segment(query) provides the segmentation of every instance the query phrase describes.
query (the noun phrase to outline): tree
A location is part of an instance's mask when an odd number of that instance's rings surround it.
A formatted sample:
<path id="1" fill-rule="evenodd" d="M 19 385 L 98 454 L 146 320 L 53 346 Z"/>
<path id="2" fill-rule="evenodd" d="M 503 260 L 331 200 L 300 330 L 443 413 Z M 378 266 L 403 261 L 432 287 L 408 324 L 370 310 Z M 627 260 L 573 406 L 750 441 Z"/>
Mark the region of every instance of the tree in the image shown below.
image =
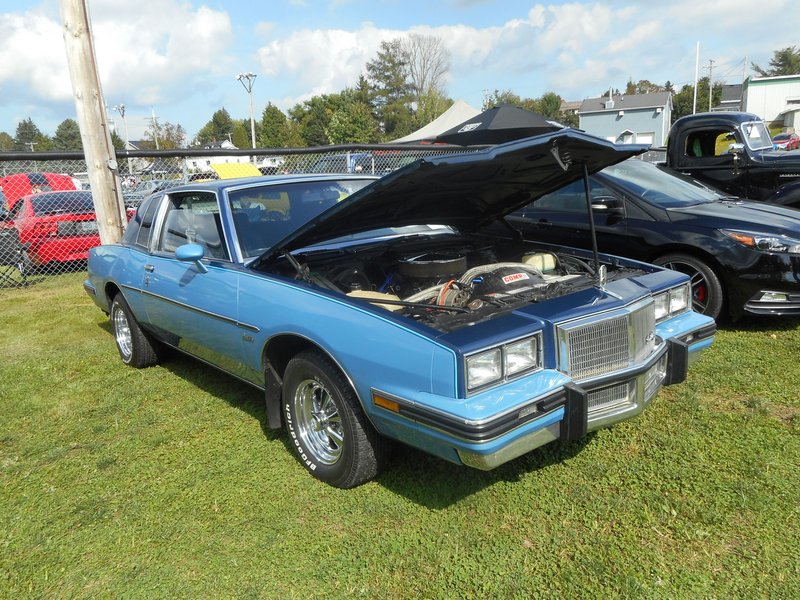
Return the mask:
<path id="1" fill-rule="evenodd" d="M 401 44 L 407 65 L 409 82 L 417 101 L 435 91 L 444 95 L 444 82 L 450 67 L 450 54 L 439 37 L 411 33 Z"/>
<path id="2" fill-rule="evenodd" d="M 250 132 L 250 120 L 249 118 L 241 120 L 232 120 L 231 135 L 230 140 L 232 144 L 238 148 L 249 148 L 252 144 Z"/>
<path id="3" fill-rule="evenodd" d="M 315 96 L 289 110 L 289 115 L 297 125 L 301 137 L 305 146 L 317 146 L 329 144 L 326 130 L 334 110 L 328 107 L 327 96 Z"/>
<path id="4" fill-rule="evenodd" d="M 561 107 L 563 100 L 559 95 L 553 92 L 547 92 L 538 99 L 536 103 L 538 107 L 538 112 L 546 118 L 554 120 L 560 120 L 562 117 Z"/>
<path id="5" fill-rule="evenodd" d="M 383 132 L 388 140 L 405 135 L 413 130 L 412 102 L 414 101 L 414 88 L 410 82 L 410 74 L 409 57 L 400 38 L 389 41 L 382 41 L 376 58 L 366 63 L 367 77 L 370 83 L 372 95 L 372 102 L 380 121 Z"/>
<path id="6" fill-rule="evenodd" d="M 11 135 L 4 131 L 0 132 L 0 151 L 14 151 L 14 140 Z"/>
<path id="7" fill-rule="evenodd" d="M 667 91 L 665 86 L 661 86 L 653 83 L 645 79 L 640 80 L 634 83 L 631 78 L 629 79 L 626 86 L 625 93 L 627 95 L 655 93 L 665 91 Z"/>
<path id="8" fill-rule="evenodd" d="M 431 90 L 420 97 L 417 102 L 417 108 L 414 117 L 414 129 L 418 129 L 426 125 L 444 113 L 454 102 L 437 90 Z"/>
<path id="9" fill-rule="evenodd" d="M 765 69 L 752 62 L 752 69 L 762 76 L 774 76 L 793 75 L 800 74 L 800 48 L 795 46 L 791 46 L 774 51 L 773 56 L 769 63 L 771 68 Z"/>
<path id="10" fill-rule="evenodd" d="M 61 122 L 56 129 L 53 139 L 53 149 L 64 151 L 82 151 L 83 149 L 78 123 L 74 119 L 68 118 Z"/>
<path id="11" fill-rule="evenodd" d="M 380 135 L 379 129 L 368 104 L 358 101 L 355 94 L 350 90 L 341 106 L 333 112 L 326 131 L 329 141 L 334 144 L 361 143 L 375 143 Z"/>
<path id="12" fill-rule="evenodd" d="M 111 139 L 113 147 L 117 150 L 125 150 L 125 143 L 124 141 L 115 130 L 111 130 Z"/>
<path id="13" fill-rule="evenodd" d="M 678 93 L 673 96 L 673 105 L 672 118 L 673 122 L 679 118 L 693 113 L 692 112 L 694 95 L 694 86 L 690 84 L 685 84 Z M 704 77 L 698 81 L 697 108 L 697 112 L 704 112 L 708 110 L 709 103 L 708 90 L 708 77 Z M 715 83 L 712 92 L 712 106 L 719 103 L 722 93 L 722 83 Z"/>
<path id="14" fill-rule="evenodd" d="M 228 139 L 229 134 L 232 135 L 233 131 L 233 121 L 227 110 L 223 108 L 214 112 L 210 121 L 203 126 L 195 137 L 194 143 L 202 145 L 212 142 L 219 142 Z"/>
<path id="15" fill-rule="evenodd" d="M 155 121 L 151 121 L 145 133 L 145 140 L 141 143 L 142 149 L 162 149 L 160 150 L 181 148 L 185 146 L 187 135 L 185 130 L 180 124 L 173 124 L 169 122 L 159 123 Z"/>
<path id="16" fill-rule="evenodd" d="M 14 142 L 14 150 L 19 151 L 46 151 L 52 149 L 52 142 L 50 138 L 42 133 L 32 120 L 33 119 L 29 118 L 18 123 Z"/>

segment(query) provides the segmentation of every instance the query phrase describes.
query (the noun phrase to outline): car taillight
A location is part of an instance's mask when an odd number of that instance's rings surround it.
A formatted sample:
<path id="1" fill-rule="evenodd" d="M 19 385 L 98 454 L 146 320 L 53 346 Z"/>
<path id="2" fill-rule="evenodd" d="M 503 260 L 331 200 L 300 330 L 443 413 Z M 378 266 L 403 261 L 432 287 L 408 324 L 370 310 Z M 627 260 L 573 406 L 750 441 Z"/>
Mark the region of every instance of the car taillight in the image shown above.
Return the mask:
<path id="1" fill-rule="evenodd" d="M 50 221 L 45 222 L 39 222 L 35 223 L 33 230 L 34 234 L 39 237 L 48 237 L 57 236 L 59 233 L 59 223 Z"/>

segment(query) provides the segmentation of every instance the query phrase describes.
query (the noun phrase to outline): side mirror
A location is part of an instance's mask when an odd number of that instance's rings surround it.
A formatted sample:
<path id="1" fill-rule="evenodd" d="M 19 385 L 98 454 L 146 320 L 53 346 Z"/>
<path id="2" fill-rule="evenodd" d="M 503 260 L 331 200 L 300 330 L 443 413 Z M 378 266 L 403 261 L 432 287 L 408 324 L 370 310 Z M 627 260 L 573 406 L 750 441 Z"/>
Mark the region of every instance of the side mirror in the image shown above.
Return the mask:
<path id="1" fill-rule="evenodd" d="M 209 270 L 207 268 L 201 261 L 205 252 L 204 247 L 198 244 L 192 243 L 179 246 L 175 251 L 175 255 L 178 260 L 184 262 L 194 262 L 200 272 L 205 273 Z"/>
<path id="2" fill-rule="evenodd" d="M 740 143 L 733 143 L 729 145 L 729 152 L 737 157 L 744 153 L 744 144 Z"/>
<path id="3" fill-rule="evenodd" d="M 622 214 L 622 208 L 620 205 L 620 200 L 614 196 L 604 195 L 606 196 L 595 196 L 591 198 L 591 206 L 593 212 L 600 212 L 610 214 Z"/>

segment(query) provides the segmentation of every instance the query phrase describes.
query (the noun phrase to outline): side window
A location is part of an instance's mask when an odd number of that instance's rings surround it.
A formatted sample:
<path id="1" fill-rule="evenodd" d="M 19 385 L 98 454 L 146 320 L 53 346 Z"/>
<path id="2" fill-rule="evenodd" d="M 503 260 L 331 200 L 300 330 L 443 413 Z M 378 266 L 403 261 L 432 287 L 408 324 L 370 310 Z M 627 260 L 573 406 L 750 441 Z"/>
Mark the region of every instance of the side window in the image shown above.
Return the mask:
<path id="1" fill-rule="evenodd" d="M 16 202 L 9 212 L 9 219 L 15 219 L 19 216 L 22 211 L 25 201 L 21 199 Z"/>
<path id="2" fill-rule="evenodd" d="M 730 157 L 730 145 L 737 141 L 735 131 L 731 128 L 715 128 L 717 129 L 703 130 L 689 133 L 686 137 L 684 147 L 684 153 L 687 158 L 701 162 L 705 162 L 716 158 L 715 163 Z"/>
<path id="3" fill-rule="evenodd" d="M 160 197 L 150 197 L 138 208 L 134 216 L 127 225 L 123 240 L 125 244 L 134 245 L 147 249 L 149 246 L 150 236 L 155 215 L 157 209 L 160 204 Z"/>
<path id="4" fill-rule="evenodd" d="M 213 193 L 187 193 L 167 196 L 167 207 L 163 225 L 157 249 L 162 252 L 173 253 L 179 246 L 189 243 L 196 243 L 202 245 L 205 249 L 205 257 L 229 260 L 229 255 L 222 231 L 219 209 L 216 197 Z"/>
<path id="5" fill-rule="evenodd" d="M 526 213 L 538 209 L 543 210 L 587 214 L 585 190 L 583 180 L 578 180 L 558 190 L 545 195 L 527 206 Z M 608 204 L 612 204 L 616 202 L 621 206 L 622 202 L 612 190 L 594 179 L 590 179 L 590 195 L 593 202 L 598 201 Z"/>

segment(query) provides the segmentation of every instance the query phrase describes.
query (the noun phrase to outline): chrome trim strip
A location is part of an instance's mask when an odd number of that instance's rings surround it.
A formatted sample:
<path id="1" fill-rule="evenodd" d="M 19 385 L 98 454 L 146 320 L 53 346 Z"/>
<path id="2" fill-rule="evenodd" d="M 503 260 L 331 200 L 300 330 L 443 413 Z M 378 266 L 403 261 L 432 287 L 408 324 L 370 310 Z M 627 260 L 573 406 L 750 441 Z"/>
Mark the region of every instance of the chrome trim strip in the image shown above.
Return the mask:
<path id="1" fill-rule="evenodd" d="M 257 326 L 242 322 L 232 318 L 209 311 L 181 302 L 166 297 L 147 290 L 140 290 L 127 286 L 123 286 L 129 289 L 134 289 L 142 294 L 194 312 L 206 316 L 258 333 L 261 329 Z"/>

